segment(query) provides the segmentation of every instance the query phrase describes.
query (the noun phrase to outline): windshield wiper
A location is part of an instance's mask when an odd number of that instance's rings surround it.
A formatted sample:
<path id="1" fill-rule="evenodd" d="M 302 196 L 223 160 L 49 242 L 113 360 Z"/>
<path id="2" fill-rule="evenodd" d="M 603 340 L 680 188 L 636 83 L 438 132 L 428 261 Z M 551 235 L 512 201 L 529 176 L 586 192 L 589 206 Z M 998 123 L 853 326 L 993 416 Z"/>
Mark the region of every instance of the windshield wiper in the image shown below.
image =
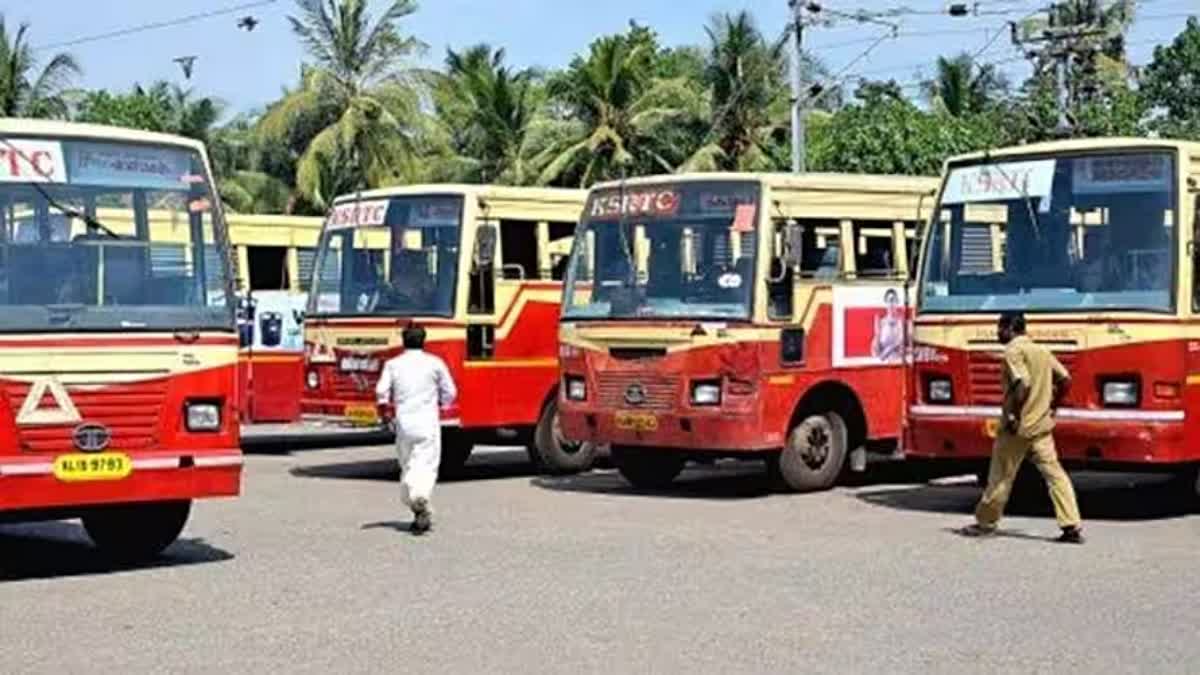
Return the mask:
<path id="1" fill-rule="evenodd" d="M 89 229 L 95 229 L 114 239 L 120 239 L 120 236 L 93 216 L 64 205 L 59 202 L 37 181 L 28 182 L 42 197 L 50 207 L 71 218 L 83 221 Z M 14 152 L 21 156 L 30 166 L 36 167 L 35 163 L 28 158 L 23 151 L 5 137 L 0 137 L 0 142 L 7 146 L 10 152 Z M 42 177 L 49 180 L 49 176 L 43 173 Z"/>
<path id="2" fill-rule="evenodd" d="M 1032 199 L 1025 184 L 1018 185 L 1014 178 L 1007 172 L 1003 169 L 1001 164 L 994 159 L 989 152 L 984 152 L 984 163 L 996 169 L 1001 175 L 1013 188 L 1017 189 L 1021 192 L 1022 200 L 1026 207 L 1036 239 L 1041 239 L 1040 228 L 1040 222 L 1032 206 Z"/>

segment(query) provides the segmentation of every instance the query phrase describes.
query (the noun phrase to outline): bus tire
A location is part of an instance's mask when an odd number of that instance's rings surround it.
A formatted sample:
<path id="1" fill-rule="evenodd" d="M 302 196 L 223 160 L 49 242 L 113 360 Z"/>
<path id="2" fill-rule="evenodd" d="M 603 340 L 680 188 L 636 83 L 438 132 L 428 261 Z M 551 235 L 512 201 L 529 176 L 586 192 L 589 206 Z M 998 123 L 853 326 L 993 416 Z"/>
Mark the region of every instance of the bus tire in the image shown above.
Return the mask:
<path id="1" fill-rule="evenodd" d="M 474 444 L 468 435 L 459 430 L 444 429 L 442 433 L 442 444 L 438 475 L 440 480 L 458 477 L 463 473 L 465 465 L 473 452 Z"/>
<path id="2" fill-rule="evenodd" d="M 153 559 L 178 539 L 189 517 L 191 501 L 177 501 L 100 507 L 83 515 L 82 520 L 85 531 L 96 546 L 106 557 L 125 562 L 139 562 Z"/>
<path id="3" fill-rule="evenodd" d="M 686 463 L 686 458 L 674 453 L 623 446 L 613 446 L 611 450 L 612 460 L 622 477 L 633 486 L 640 489 L 661 489 L 670 486 L 682 471 Z"/>
<path id="4" fill-rule="evenodd" d="M 594 463 L 597 447 L 593 442 L 571 442 L 563 436 L 559 419 L 557 400 L 553 398 L 544 408 L 538 422 L 532 443 L 529 448 L 535 466 L 541 471 L 549 474 L 562 475 L 572 474 L 590 470 Z"/>
<path id="5" fill-rule="evenodd" d="M 842 472 L 848 452 L 848 431 L 843 418 L 835 412 L 829 411 L 807 416 L 792 428 L 788 436 L 787 443 L 777 459 L 778 465 L 777 474 L 787 489 L 796 492 L 811 492 L 829 489 L 833 486 Z"/>

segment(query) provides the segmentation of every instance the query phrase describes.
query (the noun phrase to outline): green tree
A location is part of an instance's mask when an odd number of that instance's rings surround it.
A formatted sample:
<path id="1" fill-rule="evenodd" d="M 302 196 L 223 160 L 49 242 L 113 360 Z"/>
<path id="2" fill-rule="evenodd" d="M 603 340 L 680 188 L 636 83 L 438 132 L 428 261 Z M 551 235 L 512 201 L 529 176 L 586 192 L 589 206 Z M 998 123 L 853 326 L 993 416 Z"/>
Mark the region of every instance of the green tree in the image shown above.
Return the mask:
<path id="1" fill-rule="evenodd" d="M 1191 16 L 1184 28 L 1170 44 L 1157 47 L 1151 62 L 1144 70 L 1139 90 L 1147 105 L 1161 115 L 1154 125 L 1164 135 L 1174 137 L 1200 139 L 1200 20 Z"/>
<path id="2" fill-rule="evenodd" d="M 68 117 L 70 107 L 64 94 L 71 81 L 82 73 L 80 67 L 71 55 L 64 53 L 53 54 L 39 70 L 39 63 L 34 51 L 28 40 L 29 24 L 23 23 L 19 25 L 15 34 L 11 34 L 2 14 L 0 14 L 0 116 L 13 117 L 56 118 L 63 119 Z"/>
<path id="3" fill-rule="evenodd" d="M 712 94 L 708 142 L 695 152 L 683 167 L 687 170 L 769 170 L 779 166 L 779 159 L 772 156 L 773 136 L 784 132 L 788 125 L 790 103 L 785 81 L 787 71 L 782 42 L 768 44 L 749 12 L 743 11 L 736 14 L 722 14 L 714 17 L 706 29 L 710 44 L 702 80 Z"/>
<path id="4" fill-rule="evenodd" d="M 504 64 L 505 51 L 481 44 L 459 52 L 448 50 L 445 75 L 439 79 L 435 94 L 439 120 L 444 124 L 463 177 L 473 181 L 518 184 L 529 182 L 527 132 L 536 112 L 534 74 L 530 71 L 517 71 Z"/>
<path id="5" fill-rule="evenodd" d="M 114 93 L 104 90 L 86 92 L 76 108 L 75 119 L 80 122 L 100 124 L 165 133 L 171 131 L 171 115 L 165 100 L 149 95 L 137 86 L 130 93 Z"/>
<path id="6" fill-rule="evenodd" d="M 286 150 L 277 145 L 265 143 L 256 130 L 258 119 L 252 115 L 239 115 L 211 132 L 208 147 L 217 177 L 218 190 L 227 206 L 233 211 L 247 213 L 291 213 L 295 210 L 296 196 L 288 183 L 272 173 L 288 163 Z"/>
<path id="7" fill-rule="evenodd" d="M 925 84 L 928 97 L 936 105 L 940 105 L 948 114 L 957 117 L 983 112 L 1007 94 L 1007 81 L 994 65 L 978 65 L 969 54 L 964 53 L 952 58 L 938 57 L 936 64 L 936 76 Z"/>
<path id="8" fill-rule="evenodd" d="M 656 77 L 659 53 L 656 34 L 634 23 L 627 33 L 599 38 L 591 44 L 587 56 L 576 57 L 565 72 L 554 74 L 547 83 L 551 107 L 559 108 L 560 138 L 540 153 L 538 163 L 543 167 L 538 182 L 587 186 L 597 181 L 654 172 L 670 172 L 690 154 L 675 133 L 681 121 L 702 114 L 702 99 L 684 77 L 665 79 Z"/>
<path id="9" fill-rule="evenodd" d="M 419 95 L 404 64 L 425 47 L 419 40 L 402 35 L 398 23 L 416 10 L 415 0 L 392 0 L 379 18 L 373 22 L 365 0 L 297 0 L 300 15 L 289 17 L 292 28 L 313 61 L 303 71 L 300 85 L 268 109 L 259 128 L 269 142 L 288 143 L 297 155 L 296 184 L 303 196 L 318 206 L 327 206 L 337 194 L 402 180 L 416 171 L 413 135 L 419 124 Z"/>

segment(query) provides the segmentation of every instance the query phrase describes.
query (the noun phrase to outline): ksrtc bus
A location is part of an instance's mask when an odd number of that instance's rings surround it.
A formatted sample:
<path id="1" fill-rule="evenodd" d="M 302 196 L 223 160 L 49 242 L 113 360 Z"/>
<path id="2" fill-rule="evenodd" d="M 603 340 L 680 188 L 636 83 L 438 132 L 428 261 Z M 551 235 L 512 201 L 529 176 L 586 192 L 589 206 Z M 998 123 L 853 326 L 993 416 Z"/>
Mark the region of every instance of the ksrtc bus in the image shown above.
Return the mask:
<path id="1" fill-rule="evenodd" d="M 0 124 L 0 321 L 0 520 L 80 518 L 94 543 L 117 556 L 134 558 L 154 555 L 175 540 L 185 524 L 194 498 L 238 495 L 242 465 L 238 425 L 237 354 L 229 241 L 203 145 L 183 138 L 99 126 L 7 119 Z"/>
<path id="2" fill-rule="evenodd" d="M 598 186 L 589 195 L 568 271 L 560 330 L 562 373 L 560 416 L 566 438 L 579 442 L 611 445 L 613 461 L 630 483 L 648 487 L 667 485 L 691 459 L 708 460 L 719 457 L 764 457 L 791 490 L 815 490 L 830 487 L 848 464 L 860 470 L 868 450 L 893 452 L 901 432 L 904 343 L 906 338 L 905 287 L 917 226 L 932 205 L 936 179 L 862 175 L 703 174 L 638 179 Z"/>
<path id="3" fill-rule="evenodd" d="M 1000 346 L 995 329 L 999 313 L 1012 309 L 1026 313 L 1029 337 L 1053 350 L 1073 376 L 1073 385 L 1056 411 L 1058 451 L 1066 464 L 1091 469 L 1163 470 L 1178 473 L 1194 489 L 1200 445 L 1200 291 L 1195 230 L 1200 199 L 1200 144 L 1156 139 L 1092 139 L 1030 145 L 959 157 L 948 161 L 937 207 L 925 238 L 915 316 L 908 455 L 969 463 L 983 471 L 990 453 L 1002 404 Z"/>
<path id="4" fill-rule="evenodd" d="M 401 351 L 401 330 L 414 323 L 427 329 L 427 349 L 447 360 L 460 391 L 458 404 L 444 415 L 443 468 L 450 472 L 463 464 L 475 443 L 518 440 L 528 444 L 532 457 L 546 469 L 560 472 L 591 464 L 592 446 L 563 441 L 556 422 L 557 349 L 556 332 L 562 283 L 574 231 L 583 203 L 585 191 L 491 186 L 431 185 L 380 190 L 338 198 L 329 214 L 320 243 L 305 329 L 308 358 L 303 406 L 305 414 L 370 427 L 379 425 L 374 389 L 384 362 Z"/>

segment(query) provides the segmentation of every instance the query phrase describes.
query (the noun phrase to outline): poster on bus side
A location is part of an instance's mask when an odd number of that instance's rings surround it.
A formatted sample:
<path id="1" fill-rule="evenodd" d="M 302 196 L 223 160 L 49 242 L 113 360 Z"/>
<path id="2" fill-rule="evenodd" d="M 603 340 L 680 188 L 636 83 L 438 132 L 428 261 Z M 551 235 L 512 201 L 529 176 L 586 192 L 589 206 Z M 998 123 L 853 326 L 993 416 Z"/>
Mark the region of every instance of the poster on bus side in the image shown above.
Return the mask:
<path id="1" fill-rule="evenodd" d="M 284 291 L 254 291 L 252 295 L 255 309 L 253 323 L 247 326 L 243 320 L 242 331 L 252 330 L 252 338 L 249 343 L 254 351 L 283 352 L 304 352 L 303 329 L 304 314 L 307 303 L 307 294 L 301 294 Z"/>
<path id="2" fill-rule="evenodd" d="M 909 317 L 904 300 L 905 287 L 901 284 L 891 285 L 846 286 L 834 287 L 832 357 L 833 367 L 859 367 L 902 364 L 905 350 L 905 324 Z"/>

